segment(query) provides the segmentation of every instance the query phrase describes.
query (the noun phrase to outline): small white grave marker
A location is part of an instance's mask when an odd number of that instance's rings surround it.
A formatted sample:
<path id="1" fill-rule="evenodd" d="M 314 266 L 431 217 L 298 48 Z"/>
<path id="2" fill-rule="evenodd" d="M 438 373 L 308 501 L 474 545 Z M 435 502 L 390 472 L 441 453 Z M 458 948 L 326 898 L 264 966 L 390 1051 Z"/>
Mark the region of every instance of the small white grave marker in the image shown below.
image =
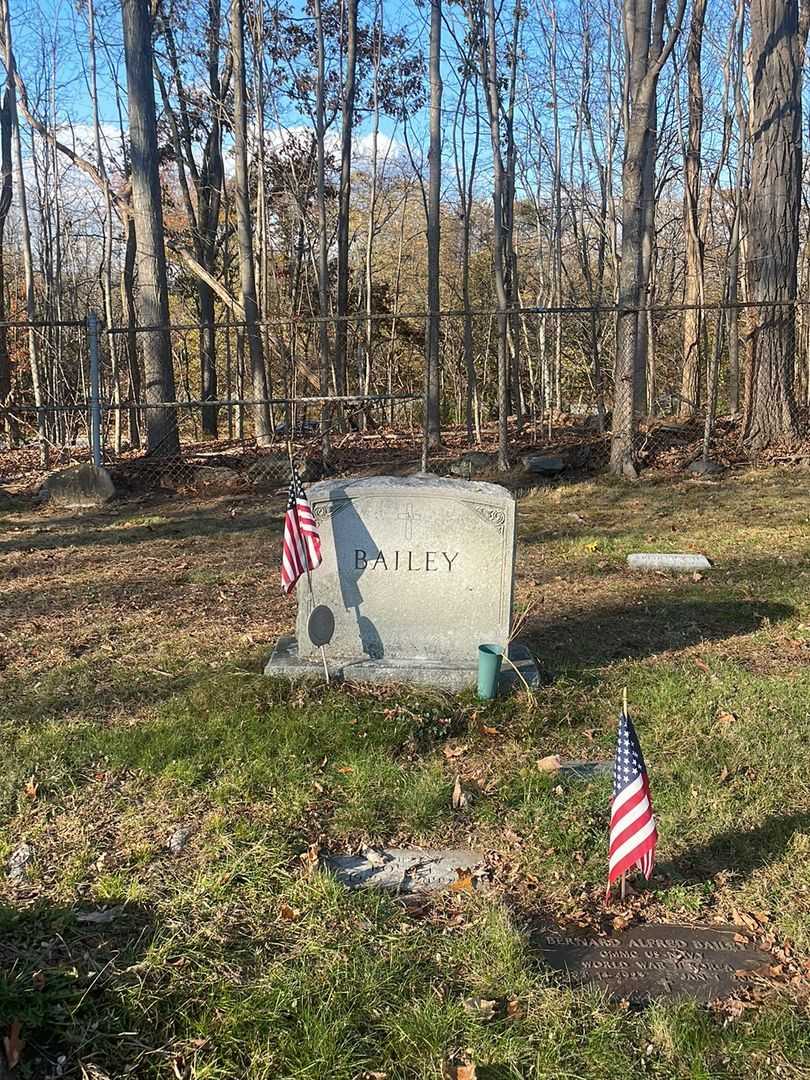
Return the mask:
<path id="1" fill-rule="evenodd" d="M 631 569 L 644 570 L 671 570 L 687 572 L 710 570 L 712 565 L 708 558 L 703 554 L 661 553 L 634 553 L 627 556 L 627 564 Z"/>

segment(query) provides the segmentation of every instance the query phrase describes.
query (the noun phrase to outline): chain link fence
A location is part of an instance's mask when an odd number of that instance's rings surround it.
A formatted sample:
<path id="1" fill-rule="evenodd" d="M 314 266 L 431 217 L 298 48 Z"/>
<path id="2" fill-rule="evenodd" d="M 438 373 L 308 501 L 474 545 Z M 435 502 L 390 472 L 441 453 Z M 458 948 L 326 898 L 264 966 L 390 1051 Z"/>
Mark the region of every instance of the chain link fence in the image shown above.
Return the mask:
<path id="1" fill-rule="evenodd" d="M 0 406 L 0 447 L 6 472 L 11 461 L 33 473 L 88 459 L 107 466 L 122 489 L 281 486 L 289 477 L 288 442 L 305 479 L 361 468 L 381 472 L 409 469 L 422 459 L 424 410 L 424 312 L 351 317 L 347 329 L 346 365 L 338 373 L 330 350 L 326 363 L 331 396 L 321 396 L 320 319 L 276 319 L 253 328 L 232 319 L 212 326 L 193 323 L 162 328 L 102 325 L 93 314 L 82 320 L 1 326 L 0 341 L 14 376 Z M 530 449 L 559 454 L 574 468 L 597 469 L 607 464 L 612 452 L 639 466 L 682 463 L 726 442 L 739 428 L 746 355 L 777 309 L 796 309 L 790 377 L 803 431 L 810 399 L 810 323 L 806 301 L 788 305 L 708 304 L 699 309 L 671 303 L 642 309 L 525 307 L 509 313 L 503 350 L 508 366 L 510 455 L 514 461 Z M 471 447 L 491 453 L 497 449 L 499 321 L 496 310 L 443 311 L 440 316 L 442 449 L 431 450 L 428 466 L 440 472 Z M 335 320 L 326 335 L 331 349 Z"/>

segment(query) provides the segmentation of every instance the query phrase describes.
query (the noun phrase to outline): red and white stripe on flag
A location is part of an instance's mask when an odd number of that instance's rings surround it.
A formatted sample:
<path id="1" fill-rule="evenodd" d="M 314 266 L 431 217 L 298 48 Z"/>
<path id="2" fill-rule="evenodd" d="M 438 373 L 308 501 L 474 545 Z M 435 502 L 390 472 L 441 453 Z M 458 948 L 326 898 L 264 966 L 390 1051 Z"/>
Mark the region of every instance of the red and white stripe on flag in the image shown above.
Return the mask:
<path id="1" fill-rule="evenodd" d="M 618 744 L 614 766 L 614 791 L 611 808 L 610 844 L 608 886 L 635 866 L 649 879 L 654 868 L 657 834 L 647 773 L 637 736 L 629 718 L 623 713 L 620 720 Z"/>
<path id="2" fill-rule="evenodd" d="M 285 516 L 283 541 L 281 583 L 284 594 L 289 593 L 303 573 L 316 569 L 322 561 L 320 536 L 314 516 L 299 479 L 294 472 L 290 487 L 287 509 Z"/>

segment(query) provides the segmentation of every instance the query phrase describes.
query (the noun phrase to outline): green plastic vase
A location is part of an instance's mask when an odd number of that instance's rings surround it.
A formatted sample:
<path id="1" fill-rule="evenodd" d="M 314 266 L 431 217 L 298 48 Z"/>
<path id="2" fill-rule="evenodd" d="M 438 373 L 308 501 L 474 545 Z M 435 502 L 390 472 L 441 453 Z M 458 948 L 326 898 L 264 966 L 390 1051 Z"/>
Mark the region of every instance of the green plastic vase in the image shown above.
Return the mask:
<path id="1" fill-rule="evenodd" d="M 496 697 L 503 656 L 503 650 L 500 646 L 492 644 L 481 644 L 478 650 L 478 698 L 484 700 L 490 700 Z"/>

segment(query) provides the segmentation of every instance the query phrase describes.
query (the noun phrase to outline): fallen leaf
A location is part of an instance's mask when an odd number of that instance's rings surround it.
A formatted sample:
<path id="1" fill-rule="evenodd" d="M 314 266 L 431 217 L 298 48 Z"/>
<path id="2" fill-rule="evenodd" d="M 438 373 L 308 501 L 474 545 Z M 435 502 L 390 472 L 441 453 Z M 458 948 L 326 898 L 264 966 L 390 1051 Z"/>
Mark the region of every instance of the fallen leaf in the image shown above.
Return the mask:
<path id="1" fill-rule="evenodd" d="M 473 891 L 473 884 L 471 872 L 467 870 L 456 869 L 457 880 L 449 885 L 450 891 L 456 893 Z"/>
<path id="2" fill-rule="evenodd" d="M 476 1066 L 472 1063 L 459 1064 L 454 1062 L 445 1062 L 443 1066 L 443 1075 L 446 1080 L 477 1080 Z"/>
<path id="3" fill-rule="evenodd" d="M 283 902 L 280 907 L 279 912 L 281 918 L 290 921 L 294 921 L 298 919 L 301 913 L 300 909 L 295 908 L 285 902 Z"/>
<path id="4" fill-rule="evenodd" d="M 480 729 L 481 733 L 487 736 L 491 737 L 499 735 L 499 731 L 497 728 L 485 725 L 482 725 Z"/>
<path id="5" fill-rule="evenodd" d="M 459 774 L 457 774 L 455 780 L 451 798 L 451 805 L 452 809 L 457 810 L 463 809 L 467 806 L 469 801 L 467 796 L 464 792 L 462 788 Z"/>
<path id="6" fill-rule="evenodd" d="M 494 1017 L 497 1005 L 497 1000 L 478 997 L 471 997 L 464 999 L 463 1004 L 464 1012 L 481 1020 L 489 1020 Z"/>
<path id="7" fill-rule="evenodd" d="M 703 661 L 699 659 L 695 659 L 694 663 L 697 668 L 705 673 L 709 673 L 710 670 L 707 664 Z"/>
<path id="8" fill-rule="evenodd" d="M 319 846 L 316 842 L 309 845 L 306 851 L 300 854 L 299 859 L 302 865 L 302 869 L 305 876 L 311 876 L 318 864 L 319 858 Z"/>
<path id="9" fill-rule="evenodd" d="M 36 971 L 32 973 L 32 984 L 35 990 L 42 991 L 47 983 L 44 974 L 40 971 Z"/>
<path id="10" fill-rule="evenodd" d="M 341 766 L 336 770 L 340 773 L 346 775 L 350 774 L 354 772 L 354 768 L 351 766 Z"/>
<path id="11" fill-rule="evenodd" d="M 21 1026 L 19 1020 L 13 1020 L 10 1026 L 8 1034 L 3 1039 L 4 1052 L 9 1070 L 13 1070 L 19 1064 L 25 1043 L 21 1036 Z"/>
<path id="12" fill-rule="evenodd" d="M 559 771 L 561 764 L 561 760 L 560 756 L 555 754 L 556 755 L 549 755 L 538 761 L 537 768 L 542 772 L 546 772 L 551 773 Z"/>
<path id="13" fill-rule="evenodd" d="M 29 799 L 33 801 L 37 798 L 38 786 L 33 775 L 32 775 L 25 786 L 24 791 L 24 795 Z"/>
<path id="14" fill-rule="evenodd" d="M 508 999 L 506 1002 L 506 1017 L 513 1019 L 518 1019 L 522 1018 L 524 1014 L 523 1009 L 518 999 Z"/>
<path id="15" fill-rule="evenodd" d="M 724 765 L 718 778 L 718 782 L 722 784 L 728 780 L 730 776 L 729 769 Z"/>
<path id="16" fill-rule="evenodd" d="M 695 571 L 692 575 L 692 581 L 697 583 L 703 580 L 703 575 Z"/>
<path id="17" fill-rule="evenodd" d="M 735 925 L 744 927 L 750 931 L 756 933 L 758 929 L 758 925 L 755 919 L 744 912 L 740 912 L 735 907 L 731 907 L 732 920 Z"/>
<path id="18" fill-rule="evenodd" d="M 736 714 L 731 711 L 721 708 L 719 708 L 716 715 L 716 722 L 723 724 L 729 724 L 737 721 L 738 718 Z"/>

